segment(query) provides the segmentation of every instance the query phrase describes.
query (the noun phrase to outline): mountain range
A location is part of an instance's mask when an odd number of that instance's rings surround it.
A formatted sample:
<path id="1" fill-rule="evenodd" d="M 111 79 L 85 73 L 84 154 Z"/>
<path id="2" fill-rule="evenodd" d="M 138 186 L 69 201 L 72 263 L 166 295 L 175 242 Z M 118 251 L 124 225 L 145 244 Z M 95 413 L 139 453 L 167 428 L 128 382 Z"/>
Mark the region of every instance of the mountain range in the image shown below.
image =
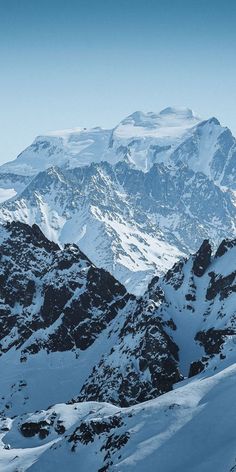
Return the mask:
<path id="1" fill-rule="evenodd" d="M 14 160 L 0 167 L 0 363 L 1 380 L 0 401 L 0 469 L 7 472 L 79 470 L 83 472 L 147 471 L 176 472 L 236 472 L 236 460 L 234 434 L 236 351 L 236 231 L 235 227 L 236 141 L 229 129 L 221 126 L 215 117 L 203 121 L 190 110 L 169 107 L 159 113 L 135 112 L 110 130 L 100 128 L 59 131 L 38 138 Z"/>
<path id="2" fill-rule="evenodd" d="M 207 423 L 217 412 L 220 405 L 227 401 L 227 409 L 221 420 L 231 418 L 234 410 L 235 366 L 236 240 L 223 240 L 215 253 L 206 239 L 197 252 L 188 258 L 182 258 L 161 278 L 155 277 L 142 297 L 132 295 L 106 271 L 98 268 L 73 244 L 62 249 L 47 239 L 35 224 L 31 227 L 19 222 L 11 222 L 1 227 L 0 244 L 1 259 L 0 352 L 1 385 L 0 456 L 0 470 L 64 470 L 66 466 L 73 470 L 80 465 L 82 471 L 90 467 L 93 471 L 134 470 L 143 470 L 144 464 L 160 464 L 165 472 L 174 470 L 172 461 L 168 460 L 168 448 L 177 450 L 179 442 L 187 440 L 188 428 L 202 442 Z M 187 456 L 183 447 L 178 455 L 178 470 L 187 471 L 189 462 L 195 458 L 196 441 L 192 443 Z M 207 457 L 201 456 L 196 463 L 195 471 L 209 471 L 208 466 L 220 459 L 217 452 L 210 449 Z M 230 425 L 214 430 L 212 444 L 229 439 L 234 425 Z M 229 444 L 221 471 L 229 471 L 228 464 L 235 464 L 235 449 Z"/>
<path id="3" fill-rule="evenodd" d="M 17 159 L 0 167 L 0 196 L 8 198 L 0 207 L 0 219 L 2 223 L 15 220 L 30 224 L 37 224 L 48 238 L 61 246 L 66 243 L 75 242 L 94 264 L 107 270 L 124 285 L 128 291 L 137 295 L 143 294 L 153 276 L 163 274 L 182 256 L 197 250 L 203 239 L 210 238 L 215 248 L 225 237 L 232 238 L 236 237 L 235 222 L 235 162 L 236 142 L 229 129 L 222 127 L 216 118 L 202 121 L 189 109 L 176 109 L 169 107 L 158 114 L 137 112 L 125 119 L 111 131 L 98 128 L 63 131 L 36 138 L 33 144 L 20 154 Z"/>

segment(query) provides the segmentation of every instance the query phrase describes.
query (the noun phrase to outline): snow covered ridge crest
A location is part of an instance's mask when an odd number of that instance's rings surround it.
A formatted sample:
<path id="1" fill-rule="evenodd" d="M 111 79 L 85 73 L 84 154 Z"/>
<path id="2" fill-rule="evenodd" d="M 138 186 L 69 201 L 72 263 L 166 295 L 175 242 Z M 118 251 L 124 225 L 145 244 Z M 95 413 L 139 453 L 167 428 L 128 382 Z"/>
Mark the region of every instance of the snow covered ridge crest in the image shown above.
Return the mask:
<path id="1" fill-rule="evenodd" d="M 236 384 L 235 381 L 236 369 L 235 365 L 213 376 L 195 380 L 190 383 L 149 402 L 124 409 L 105 403 L 88 402 L 69 405 L 60 403 L 40 412 L 30 413 L 12 419 L 6 418 L 1 421 L 0 427 L 2 443 L 0 447 L 0 469 L 9 472 L 13 472 L 17 470 L 35 472 L 59 470 L 59 472 L 80 470 L 82 472 L 102 472 L 131 471 L 140 472 L 157 470 L 157 466 L 163 472 L 208 472 L 213 471 L 234 472 L 236 463 L 235 453 L 234 430 Z M 10 450 L 4 449 L 4 444 Z"/>

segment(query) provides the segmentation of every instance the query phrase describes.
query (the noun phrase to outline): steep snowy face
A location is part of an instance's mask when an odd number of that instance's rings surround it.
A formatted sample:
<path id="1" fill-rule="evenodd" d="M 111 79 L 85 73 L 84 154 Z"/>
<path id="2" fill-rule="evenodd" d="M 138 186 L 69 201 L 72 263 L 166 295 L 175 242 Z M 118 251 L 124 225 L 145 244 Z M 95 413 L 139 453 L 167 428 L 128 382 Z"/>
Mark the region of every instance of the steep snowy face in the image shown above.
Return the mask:
<path id="1" fill-rule="evenodd" d="M 38 352 L 41 348 L 49 351 L 62 351 L 76 348 L 85 349 L 91 344 L 99 333 L 116 314 L 118 308 L 125 304 L 126 296 L 126 291 L 110 274 L 101 269 L 96 269 L 76 246 L 68 245 L 62 252 L 55 243 L 48 241 L 37 226 L 30 227 L 18 222 L 13 222 L 1 228 L 1 351 L 6 352 L 13 346 L 20 348 L 24 343 L 24 349 L 21 350 L 21 358 L 27 357 L 27 353 Z M 38 336 L 31 337 L 32 333 L 38 331 Z M 90 327 L 86 326 L 89 320 Z"/>
<path id="2" fill-rule="evenodd" d="M 223 185 L 230 187 L 234 189 L 235 185 L 236 147 L 236 142 L 232 134 L 228 128 L 223 128 L 215 117 L 211 119 L 200 123 L 192 130 L 191 135 L 178 146 L 171 156 L 171 160 L 179 165 L 186 164 L 193 170 L 202 172 L 217 183 Z"/>
<path id="3" fill-rule="evenodd" d="M 104 268 L 112 273 L 132 291 L 140 292 L 144 289 L 154 270 L 165 272 L 166 266 L 170 267 L 181 253 L 181 249 L 173 248 L 153 222 L 147 217 L 143 217 L 141 209 L 135 207 L 135 195 L 129 196 L 118 180 L 118 176 L 112 167 L 107 164 L 99 164 L 84 168 L 79 168 L 73 171 L 63 172 L 59 169 L 50 169 L 43 173 L 38 174 L 22 194 L 7 206 L 2 207 L 2 221 L 17 220 L 30 224 L 37 223 L 48 238 L 61 243 L 74 242 L 79 243 L 81 248 L 95 264 Z M 121 173 L 120 179 L 126 170 L 126 165 Z"/>
<path id="4" fill-rule="evenodd" d="M 0 206 L 0 218 L 2 222 L 17 220 L 31 225 L 36 222 L 48 238 L 60 244 L 73 242 L 79 245 L 81 249 L 96 265 L 109 271 L 132 293 L 140 294 L 144 291 L 153 275 L 165 273 L 181 255 L 197 250 L 203 239 L 210 236 L 216 245 L 226 236 L 235 237 L 235 221 L 236 211 L 228 192 L 223 191 L 203 174 L 194 172 L 186 166 L 179 166 L 176 170 L 161 164 L 155 164 L 146 174 L 133 168 L 128 163 L 120 162 L 113 166 L 107 163 L 94 164 L 72 170 L 64 170 L 57 168 L 52 168 L 38 174 L 20 195 Z"/>
<path id="5" fill-rule="evenodd" d="M 191 110 L 186 108 L 180 109 L 170 107 L 163 110 L 158 114 L 151 112 L 145 113 L 138 111 L 125 118 L 113 131 L 113 139 L 117 139 L 146 138 L 144 137 L 162 139 L 164 144 L 165 139 L 167 144 L 174 144 L 175 140 L 182 137 L 186 132 L 190 128 L 197 124 L 200 120 Z"/>
<path id="6" fill-rule="evenodd" d="M 117 405 L 126 406 L 139 403 L 156 397 L 172 389 L 172 386 L 183 379 L 178 367 L 179 356 L 178 354 L 179 348 L 172 338 L 175 326 L 170 316 L 164 322 L 155 309 L 166 300 L 164 294 L 160 289 L 156 295 L 155 303 L 145 300 L 138 300 L 133 311 L 128 314 L 115 342 L 113 342 L 111 350 L 103 354 L 100 360 L 86 380 L 78 397 L 74 401 L 81 401 L 92 400 L 107 401 Z"/>
<path id="7" fill-rule="evenodd" d="M 157 114 L 152 112 L 146 113 L 139 111 L 134 113 L 125 119 L 113 130 L 110 142 L 110 146 L 120 158 L 132 163 L 133 167 L 147 172 L 155 162 L 168 162 L 170 156 L 176 148 L 188 134 L 188 130 L 194 127 L 200 120 L 190 109 L 177 109 L 169 107 Z"/>
<path id="8" fill-rule="evenodd" d="M 150 299 L 155 298 L 155 292 L 159 293 L 160 289 L 165 293 L 166 305 L 162 303 L 160 316 L 169 320 L 170 312 L 177 329 L 173 334 L 173 339 L 179 347 L 180 370 L 182 374 L 191 376 L 203 371 L 212 372 L 217 369 L 221 369 L 235 361 L 236 323 L 235 313 L 236 293 L 236 240 L 223 240 L 214 255 L 210 242 L 205 240 L 196 254 L 187 259 L 179 261 L 162 279 L 155 281 L 150 285 L 146 295 Z"/>
<path id="9" fill-rule="evenodd" d="M 235 346 L 236 338 L 236 321 L 235 314 L 236 292 L 236 240 L 224 240 L 214 255 L 209 241 L 205 240 L 198 251 L 191 257 L 180 261 L 160 279 L 157 277 L 152 280 L 145 295 L 138 302 L 134 311 L 129 314 L 116 342 L 114 342 L 109 353 L 104 354 L 89 376 L 76 400 L 94 400 L 107 401 L 124 406 L 150 399 L 168 390 L 182 378 L 192 377 L 199 374 L 201 378 L 215 373 L 236 362 Z M 126 396 L 122 395 L 125 384 Z"/>

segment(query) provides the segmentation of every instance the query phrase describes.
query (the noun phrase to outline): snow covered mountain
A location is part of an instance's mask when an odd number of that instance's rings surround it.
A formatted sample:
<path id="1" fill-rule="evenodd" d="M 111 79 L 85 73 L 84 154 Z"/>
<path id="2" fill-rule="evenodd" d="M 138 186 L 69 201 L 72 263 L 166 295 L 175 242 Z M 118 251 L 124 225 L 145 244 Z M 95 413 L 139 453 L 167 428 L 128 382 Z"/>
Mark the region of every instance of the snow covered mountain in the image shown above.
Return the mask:
<path id="1" fill-rule="evenodd" d="M 70 169 L 95 163 L 106 161 L 113 165 L 122 160 L 127 160 L 135 168 L 146 172 L 156 163 L 182 162 L 188 165 L 192 170 L 202 172 L 219 184 L 235 188 L 235 171 L 236 141 L 227 127 L 222 127 L 216 118 L 211 118 L 202 122 L 189 108 L 178 108 L 168 107 L 157 114 L 152 112 L 144 113 L 140 111 L 134 113 L 120 122 L 114 129 L 108 130 L 98 127 L 90 129 L 82 128 L 52 132 L 45 136 L 40 136 L 14 160 L 5 164 L 0 167 L 0 174 L 8 173 L 27 176 L 32 176 L 53 166 Z"/>
<path id="2" fill-rule="evenodd" d="M 203 239 L 210 237 L 217 245 L 225 236 L 234 237 L 236 233 L 235 226 L 236 208 L 232 202 L 230 194 L 216 185 L 202 173 L 194 172 L 184 165 L 173 169 L 162 164 L 156 164 L 146 173 L 132 168 L 127 162 L 120 162 L 113 166 L 104 162 L 70 170 L 51 168 L 36 175 L 23 192 L 0 206 L 0 218 L 1 222 L 18 220 L 31 225 L 36 222 L 48 238 L 61 245 L 73 242 L 79 245 L 82 251 L 99 267 L 103 267 L 115 276 L 130 292 L 138 294 L 143 293 L 153 275 L 165 273 L 181 255 L 196 251 Z"/>
<path id="3" fill-rule="evenodd" d="M 0 361 L 1 383 L 0 408 L 0 470 L 6 472 L 78 470 L 96 472 L 159 470 L 166 472 L 234 472 L 236 468 L 234 432 L 236 353 L 236 204 L 236 142 L 229 129 L 222 127 L 216 118 L 202 121 L 190 109 L 175 109 L 170 107 L 157 114 L 137 112 L 124 119 L 112 131 L 99 128 L 68 130 L 37 138 L 16 160 L 0 167 Z"/>
<path id="4" fill-rule="evenodd" d="M 158 465 L 163 472 L 185 471 L 208 472 L 219 466 L 222 472 L 234 471 L 236 463 L 234 437 L 235 384 L 236 240 L 223 240 L 215 253 L 206 239 L 195 254 L 178 262 L 162 277 L 153 279 L 143 297 L 138 298 L 128 294 L 123 286 L 104 270 L 96 268 L 76 245 L 67 245 L 63 250 L 46 238 L 37 226 L 30 227 L 18 221 L 0 227 L 1 281 L 0 333 L 1 353 L 0 359 L 1 381 L 0 469 L 9 472 L 20 470 L 66 470 L 79 469 L 95 472 L 122 470 L 151 470 Z"/>
<path id="5" fill-rule="evenodd" d="M 180 377 L 191 377 L 202 372 L 212 375 L 216 371 L 236 362 L 236 321 L 235 314 L 236 292 L 236 240 L 231 241 L 227 240 L 223 241 L 214 256 L 209 241 L 205 240 L 197 253 L 187 259 L 181 259 L 162 279 L 154 278 L 139 305 L 127 318 L 121 337 L 120 342 L 114 345 L 109 354 L 104 355 L 87 380 L 78 399 L 108 401 L 116 404 L 117 400 L 112 392 L 112 386 L 120 384 L 120 362 L 125 362 L 126 376 L 134 356 L 138 357 L 140 369 L 145 373 L 145 378 L 154 380 L 158 371 L 158 378 L 162 375 L 158 365 L 150 366 L 150 360 L 147 355 L 147 351 L 162 353 L 162 349 L 166 349 L 166 342 L 158 336 L 159 346 L 155 338 L 155 334 L 162 325 L 168 337 L 168 350 L 177 361 Z M 137 346 L 135 339 L 149 325 L 142 352 Z M 155 396 L 155 391 L 150 393 L 145 391 L 145 383 L 141 390 L 146 400 Z M 132 376 L 132 383 L 137 386 L 135 372 Z M 169 374 L 169 380 L 175 378 Z M 117 386 L 115 392 L 120 392 Z M 168 361 L 165 366 L 168 370 Z"/>
<path id="6" fill-rule="evenodd" d="M 172 384 L 181 378 L 177 366 L 178 350 L 164 329 L 164 324 L 145 315 L 145 324 L 141 317 L 147 309 L 146 304 L 127 293 L 124 287 L 109 274 L 102 269 L 97 269 L 75 245 L 68 245 L 62 250 L 54 243 L 48 241 L 37 226 L 30 227 L 18 222 L 13 222 L 1 228 L 0 250 L 1 254 L 0 321 L 0 367 L 2 376 L 1 388 L 0 411 L 14 414 L 31 409 L 39 409 L 48 404 L 67 400 L 79 394 L 86 380 L 92 372 L 94 366 L 104 354 L 108 352 L 121 336 L 124 341 L 130 337 L 126 324 L 129 319 L 129 315 L 135 311 L 137 318 L 139 334 L 136 341 L 136 349 L 142 353 L 143 363 L 148 362 L 153 370 L 153 377 L 147 380 L 141 365 L 139 371 L 130 371 L 130 379 L 122 379 L 121 371 L 118 377 L 120 387 L 115 383 L 110 393 L 118 403 L 128 404 L 139 401 L 142 387 L 151 398 L 172 388 Z M 143 344 L 149 333 L 153 326 L 152 343 L 148 349 L 143 348 Z M 164 374 L 155 379 L 156 367 Z M 138 357 L 134 352 L 131 356 L 131 361 Z M 35 390 L 35 385 L 40 385 L 40 391 Z M 122 329 L 128 333 L 122 335 Z M 168 357 L 168 368 L 165 364 Z M 137 377 L 134 383 L 134 373 Z"/>
<path id="7" fill-rule="evenodd" d="M 61 377 L 66 385 L 63 395 L 64 400 L 77 394 L 80 400 L 93 400 L 106 401 L 125 406 L 155 397 L 171 389 L 173 384 L 187 376 L 227 365 L 234 361 L 235 314 L 235 266 L 236 240 L 223 241 L 214 256 L 208 240 L 204 242 L 196 254 L 175 264 L 161 279 L 154 278 L 143 298 L 135 298 L 107 272 L 94 266 L 75 245 L 68 245 L 62 250 L 46 238 L 37 226 L 30 227 L 21 223 L 14 222 L 1 228 L 1 355 L 0 362 L 1 372 L 8 372 L 5 387 L 2 381 L 2 396 L 0 403 L 3 411 L 21 412 L 27 405 L 31 408 L 41 408 L 47 402 L 57 402 L 60 398 L 60 388 L 49 398 L 55 384 L 55 376 L 61 371 Z M 64 378 L 64 369 L 67 362 L 79 373 L 67 385 Z M 32 390 L 34 383 L 42 385 L 39 398 Z M 51 377 L 43 388 L 43 379 L 46 375 L 50 364 Z M 12 386 L 12 377 L 17 376 L 18 381 Z M 13 368 L 8 368 L 14 358 Z"/>
<path id="8" fill-rule="evenodd" d="M 0 167 L 0 199 L 7 200 L 0 205 L 0 222 L 17 220 L 31 225 L 36 223 L 49 239 L 60 245 L 75 242 L 93 263 L 113 274 L 131 293 L 142 294 L 153 276 L 165 273 L 181 256 L 197 250 L 203 239 L 210 238 L 216 247 L 224 237 L 232 238 L 236 237 L 235 222 L 236 142 L 228 128 L 223 128 L 214 117 L 202 122 L 190 109 L 177 109 L 169 107 L 158 114 L 137 112 L 125 119 L 111 131 L 97 128 L 91 130 L 79 129 L 53 133 L 47 136 L 40 137 L 15 160 Z"/>
<path id="9" fill-rule="evenodd" d="M 1 173 L 9 172 L 22 175 L 34 175 L 41 171 L 53 166 L 65 167 L 69 169 L 97 162 L 105 161 L 114 164 L 128 156 L 138 169 L 145 170 L 153 164 L 151 156 L 161 151 L 165 152 L 167 147 L 173 151 L 187 134 L 188 130 L 200 121 L 190 109 L 176 109 L 169 107 L 158 114 L 150 113 L 136 112 L 126 118 L 114 129 L 108 130 L 98 127 L 90 129 L 82 128 L 53 132 L 46 136 L 38 136 L 34 142 L 13 161 L 3 165 L 0 169 Z M 152 149 L 153 144 L 158 145 L 161 149 Z M 135 154 L 134 159 L 128 154 Z"/>

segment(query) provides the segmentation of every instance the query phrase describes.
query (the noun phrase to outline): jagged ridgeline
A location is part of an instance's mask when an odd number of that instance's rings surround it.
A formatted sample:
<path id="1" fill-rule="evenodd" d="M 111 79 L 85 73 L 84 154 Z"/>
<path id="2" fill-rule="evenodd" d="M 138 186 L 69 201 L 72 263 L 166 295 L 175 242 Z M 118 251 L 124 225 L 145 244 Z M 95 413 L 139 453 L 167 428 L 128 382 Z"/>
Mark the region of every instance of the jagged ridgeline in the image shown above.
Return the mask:
<path id="1" fill-rule="evenodd" d="M 197 253 L 187 259 L 182 259 L 162 277 L 153 279 L 143 297 L 136 297 L 127 293 L 126 289 L 107 272 L 94 266 L 76 245 L 68 245 L 63 249 L 47 239 L 36 225 L 31 227 L 19 222 L 13 222 L 1 227 L 0 251 L 1 255 L 1 317 L 0 366 L 2 374 L 2 384 L 1 411 L 13 414 L 42 408 L 49 404 L 64 401 L 107 401 L 122 407 L 136 404 L 156 397 L 172 389 L 173 385 L 183 379 L 205 371 L 209 373 L 226 365 L 234 355 L 235 314 L 235 263 L 236 241 L 223 241 L 214 255 L 208 240 L 204 241 Z M 39 397 L 36 385 L 41 385 Z M 15 359 L 10 366 L 9 359 Z"/>
<path id="2" fill-rule="evenodd" d="M 221 126 L 215 117 L 202 122 L 191 110 L 167 108 L 158 114 L 137 112 L 125 119 L 111 131 L 99 128 L 62 131 L 39 137 L 13 161 L 0 167 L 0 197 L 7 199 L 0 207 L 0 222 L 18 220 L 31 225 L 37 223 L 46 236 L 58 244 L 76 243 L 94 264 L 112 273 L 126 288 L 130 293 L 143 294 L 154 275 L 163 275 L 180 257 L 196 251 L 204 239 L 210 238 L 216 248 L 225 237 L 233 239 L 236 235 L 235 225 L 236 211 L 234 203 L 236 143 L 229 129 Z"/>

